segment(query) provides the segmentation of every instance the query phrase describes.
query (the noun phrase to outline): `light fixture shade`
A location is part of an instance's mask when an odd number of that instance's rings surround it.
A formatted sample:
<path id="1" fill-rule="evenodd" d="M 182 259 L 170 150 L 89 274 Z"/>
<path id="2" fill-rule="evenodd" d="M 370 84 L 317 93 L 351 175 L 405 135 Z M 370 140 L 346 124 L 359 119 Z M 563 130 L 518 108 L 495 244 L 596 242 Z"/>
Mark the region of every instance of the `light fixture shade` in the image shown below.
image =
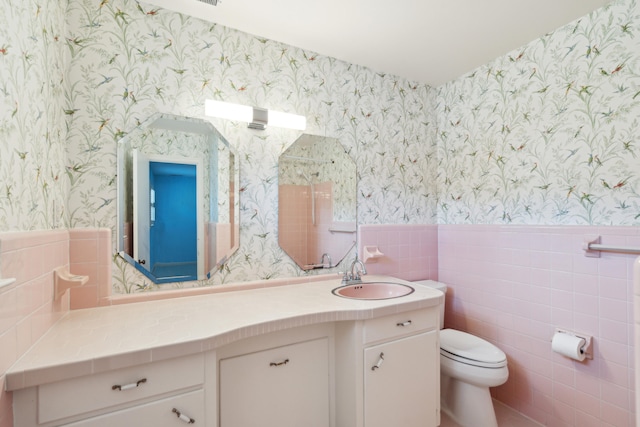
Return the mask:
<path id="1" fill-rule="evenodd" d="M 268 110 L 268 125 L 273 126 L 293 129 L 300 130 L 306 130 L 306 117 L 299 115 L 288 113 L 278 112 L 280 111 Z"/>
<path id="2" fill-rule="evenodd" d="M 253 108 L 249 106 L 213 100 L 205 100 L 205 115 L 234 121 L 238 121 L 250 123 L 253 118 Z"/>
<path id="3" fill-rule="evenodd" d="M 254 107 L 214 100 L 205 100 L 205 115 L 213 117 L 236 121 L 240 121 L 248 123 L 250 128 L 260 130 L 264 130 L 266 125 L 301 130 L 306 130 L 306 117 L 299 115 Z"/>

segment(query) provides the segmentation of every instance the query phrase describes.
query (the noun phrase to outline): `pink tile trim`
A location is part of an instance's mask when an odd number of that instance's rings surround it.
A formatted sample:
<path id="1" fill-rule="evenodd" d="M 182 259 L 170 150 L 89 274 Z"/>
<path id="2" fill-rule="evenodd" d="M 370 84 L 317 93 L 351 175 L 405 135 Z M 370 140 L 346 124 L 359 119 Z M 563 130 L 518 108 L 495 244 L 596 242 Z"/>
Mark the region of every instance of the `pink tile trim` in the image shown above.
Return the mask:
<path id="1" fill-rule="evenodd" d="M 72 273 L 89 276 L 89 282 L 81 289 L 71 289 L 71 308 L 74 309 L 95 307 L 103 305 L 102 300 L 111 297 L 111 255 L 112 251 L 111 230 L 107 229 L 69 229 L 70 239 L 70 269 Z"/>
<path id="2" fill-rule="evenodd" d="M 8 368 L 30 348 L 56 322 L 69 310 L 69 296 L 65 295 L 60 301 L 53 302 L 53 268 L 63 265 L 69 265 L 69 231 L 63 230 L 39 231 L 0 233 L 0 259 L 3 277 L 15 277 L 16 281 L 13 285 L 0 289 L 0 383 L 4 386 L 4 375 Z M 0 387 L 0 426 L 12 426 L 11 393 L 4 392 L 4 387 Z"/>
<path id="3" fill-rule="evenodd" d="M 363 259 L 363 246 L 375 246 L 385 255 L 381 258 L 369 260 L 366 266 L 367 270 L 370 274 L 380 274 L 389 275 L 406 280 L 437 279 L 438 275 L 437 269 L 438 247 L 438 225 L 431 225 L 399 224 L 401 225 L 360 225 L 358 231 L 358 245 L 359 257 Z"/>
<path id="4" fill-rule="evenodd" d="M 203 295 L 233 291 L 256 289 L 279 286 L 308 283 L 316 281 L 326 280 L 328 277 L 321 275 L 316 276 L 283 278 L 268 280 L 260 280 L 243 282 L 219 285 L 200 288 L 187 288 L 178 290 L 158 291 L 146 293 L 114 295 L 100 300 L 100 306 L 125 304 L 148 301 L 152 301 L 191 296 Z"/>

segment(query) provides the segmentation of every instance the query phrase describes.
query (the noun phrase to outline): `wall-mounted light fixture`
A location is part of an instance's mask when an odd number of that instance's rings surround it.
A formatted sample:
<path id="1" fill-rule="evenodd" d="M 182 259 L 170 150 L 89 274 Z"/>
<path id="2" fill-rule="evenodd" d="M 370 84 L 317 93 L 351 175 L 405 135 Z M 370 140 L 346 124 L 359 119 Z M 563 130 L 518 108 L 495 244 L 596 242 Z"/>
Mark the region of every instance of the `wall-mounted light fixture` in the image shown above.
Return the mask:
<path id="1" fill-rule="evenodd" d="M 214 100 L 205 100 L 205 115 L 212 117 L 244 122 L 248 122 L 248 127 L 253 129 L 264 130 L 267 125 L 272 126 L 301 130 L 306 130 L 306 117 L 299 115 L 281 112 L 277 111 Z"/>

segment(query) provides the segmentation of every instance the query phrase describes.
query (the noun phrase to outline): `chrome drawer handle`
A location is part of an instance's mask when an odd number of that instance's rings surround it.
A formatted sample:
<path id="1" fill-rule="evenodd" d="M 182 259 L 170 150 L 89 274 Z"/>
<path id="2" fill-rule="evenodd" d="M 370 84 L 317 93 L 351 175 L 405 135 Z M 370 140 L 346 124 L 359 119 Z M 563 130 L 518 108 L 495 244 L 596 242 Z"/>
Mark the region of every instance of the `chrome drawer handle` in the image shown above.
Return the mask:
<path id="1" fill-rule="evenodd" d="M 175 408 L 174 409 L 173 407 L 172 412 L 175 413 L 178 418 L 183 421 L 189 424 L 193 424 L 195 423 L 195 419 L 189 417 L 183 414 Z"/>
<path id="2" fill-rule="evenodd" d="M 399 327 L 404 327 L 409 326 L 413 323 L 412 322 L 411 320 L 408 320 L 404 322 L 400 322 L 396 324 Z"/>
<path id="3" fill-rule="evenodd" d="M 147 381 L 146 377 L 142 379 L 137 381 L 137 382 L 124 385 L 114 385 L 112 386 L 112 390 L 123 391 L 130 389 L 136 388 L 142 384 L 147 382 Z"/>
<path id="4" fill-rule="evenodd" d="M 384 361 L 384 353 L 381 352 L 379 356 L 379 359 L 377 363 L 373 366 L 372 366 L 371 370 L 374 371 L 377 369 L 379 369 L 382 365 Z"/>
<path id="5" fill-rule="evenodd" d="M 271 362 L 269 366 L 272 367 L 276 367 L 288 364 L 289 363 L 289 359 L 285 359 L 284 361 L 280 362 Z"/>

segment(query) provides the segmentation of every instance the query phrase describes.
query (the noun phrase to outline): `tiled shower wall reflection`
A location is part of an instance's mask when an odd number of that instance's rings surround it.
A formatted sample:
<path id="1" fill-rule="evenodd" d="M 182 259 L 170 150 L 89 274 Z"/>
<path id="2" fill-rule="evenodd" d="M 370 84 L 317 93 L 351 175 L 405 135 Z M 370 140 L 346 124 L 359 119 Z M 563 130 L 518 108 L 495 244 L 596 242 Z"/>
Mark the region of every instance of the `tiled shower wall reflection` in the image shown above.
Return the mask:
<path id="1" fill-rule="evenodd" d="M 640 247 L 640 227 L 630 227 L 439 225 L 438 279 L 448 284 L 446 326 L 467 331 L 493 342 L 507 354 L 510 374 L 508 382 L 494 390 L 494 397 L 546 426 L 634 426 L 634 362 L 632 265 L 636 255 L 602 253 L 600 258 L 586 258 L 582 249 L 584 235 L 602 235 L 602 244 Z M 580 363 L 551 352 L 551 340 L 556 326 L 593 336 L 594 344 L 594 359 Z"/>
<path id="2" fill-rule="evenodd" d="M 330 257 L 333 265 L 337 265 L 345 255 L 345 248 L 351 248 L 355 240 L 355 232 L 336 232 L 334 228 L 337 225 L 353 225 L 349 229 L 355 229 L 355 224 L 334 222 L 333 190 L 331 182 L 323 182 L 314 185 L 314 202 L 311 201 L 311 187 L 307 185 L 296 185 L 284 184 L 279 186 L 279 209 L 278 216 L 279 224 L 278 237 L 280 245 L 291 258 L 299 265 L 320 264 L 323 256 L 326 252 Z"/>

